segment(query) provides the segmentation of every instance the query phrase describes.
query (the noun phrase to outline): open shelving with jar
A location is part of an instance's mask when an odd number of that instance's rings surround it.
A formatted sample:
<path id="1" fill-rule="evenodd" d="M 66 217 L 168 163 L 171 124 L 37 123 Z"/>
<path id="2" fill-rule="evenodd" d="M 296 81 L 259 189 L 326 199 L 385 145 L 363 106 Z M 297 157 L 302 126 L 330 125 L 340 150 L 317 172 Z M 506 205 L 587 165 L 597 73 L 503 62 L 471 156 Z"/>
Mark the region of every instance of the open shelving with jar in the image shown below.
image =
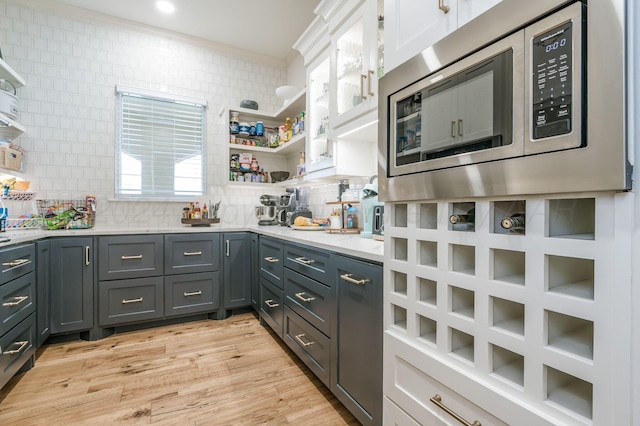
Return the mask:
<path id="1" fill-rule="evenodd" d="M 0 113 L 0 140 L 12 140 L 24 133 L 25 129 L 22 125 L 10 117 L 9 117 L 4 114 Z M 27 84 L 25 81 L 4 59 L 0 58 L 0 80 L 6 80 L 17 89 Z"/>
<path id="2" fill-rule="evenodd" d="M 295 186 L 300 179 L 297 167 L 300 163 L 301 153 L 305 153 L 306 133 L 304 127 L 298 134 L 294 134 L 290 140 L 272 148 L 269 139 L 270 135 L 277 132 L 280 125 L 284 124 L 287 118 L 291 119 L 292 123 L 304 113 L 306 104 L 306 90 L 302 89 L 280 109 L 273 113 L 238 107 L 229 107 L 222 110 L 221 115 L 226 115 L 227 121 L 231 122 L 232 112 L 238 113 L 238 121 L 242 123 L 253 123 L 262 122 L 264 126 L 264 134 L 260 136 L 241 136 L 237 134 L 232 134 L 230 127 L 228 133 L 228 152 L 230 161 L 232 155 L 245 153 L 250 154 L 256 159 L 260 169 L 267 173 L 274 171 L 284 171 L 289 172 L 289 179 L 273 184 L 269 175 L 269 182 L 249 181 L 237 181 L 234 173 L 251 173 L 251 170 L 244 171 L 228 168 L 226 181 L 228 185 L 251 186 L 275 185 L 280 186 Z"/>

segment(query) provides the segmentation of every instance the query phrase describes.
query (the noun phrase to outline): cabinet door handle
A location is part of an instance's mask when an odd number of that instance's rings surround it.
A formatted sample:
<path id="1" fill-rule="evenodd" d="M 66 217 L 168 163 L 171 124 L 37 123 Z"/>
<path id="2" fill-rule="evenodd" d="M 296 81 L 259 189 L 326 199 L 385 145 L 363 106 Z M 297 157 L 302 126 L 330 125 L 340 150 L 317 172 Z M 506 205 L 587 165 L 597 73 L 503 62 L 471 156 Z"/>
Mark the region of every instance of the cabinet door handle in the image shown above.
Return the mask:
<path id="1" fill-rule="evenodd" d="M 226 240 L 226 246 L 225 253 L 228 258 L 230 255 L 230 240 Z"/>
<path id="2" fill-rule="evenodd" d="M 303 347 L 307 347 L 315 343 L 314 341 L 305 341 L 301 339 L 307 335 L 304 333 L 301 334 L 295 335 L 294 337 Z"/>
<path id="3" fill-rule="evenodd" d="M 86 266 L 90 265 L 89 252 L 90 254 L 90 246 L 85 246 L 85 264 Z"/>
<path id="4" fill-rule="evenodd" d="M 456 137 L 456 123 L 455 121 L 451 121 L 451 137 L 454 138 Z"/>
<path id="5" fill-rule="evenodd" d="M 186 256 L 197 256 L 202 255 L 202 251 L 197 251 L 199 252 L 184 252 L 183 255 Z"/>
<path id="6" fill-rule="evenodd" d="M 455 419 L 462 424 L 466 426 L 481 426 L 481 424 L 477 419 L 472 423 L 469 422 L 449 408 L 442 403 L 441 395 L 437 394 L 430 398 L 430 401 L 443 410 Z"/>
<path id="7" fill-rule="evenodd" d="M 295 258 L 295 260 L 300 263 L 307 265 L 311 264 L 315 262 L 315 260 L 306 258 L 304 257 L 299 257 Z"/>
<path id="8" fill-rule="evenodd" d="M 279 306 L 279 304 L 274 302 L 272 299 L 268 299 L 263 302 L 270 308 L 275 308 Z"/>
<path id="9" fill-rule="evenodd" d="M 316 299 L 313 297 L 305 297 L 303 296 L 307 293 L 303 292 L 299 292 L 301 293 L 295 293 L 295 297 L 304 302 L 309 303 L 311 302 Z"/>
<path id="10" fill-rule="evenodd" d="M 373 90 L 372 89 L 372 85 L 371 83 L 375 73 L 373 70 L 368 70 L 368 93 L 370 96 L 374 96 L 375 94 Z"/>
<path id="11" fill-rule="evenodd" d="M 130 255 L 128 256 L 121 256 L 121 260 L 127 260 L 142 259 L 143 257 L 143 255 Z"/>
<path id="12" fill-rule="evenodd" d="M 458 121 L 458 134 L 459 136 L 463 136 L 463 121 L 464 120 L 460 119 Z"/>
<path id="13" fill-rule="evenodd" d="M 132 299 L 123 299 L 121 303 L 122 304 L 140 303 L 143 302 L 143 297 L 138 297 L 140 298 Z"/>
<path id="14" fill-rule="evenodd" d="M 29 296 L 16 296 L 18 297 L 13 297 L 14 302 L 6 302 L 1 305 L 4 307 L 12 307 L 20 305 L 23 302 L 29 299 Z"/>
<path id="15" fill-rule="evenodd" d="M 279 259 L 271 257 L 265 257 L 264 260 L 270 263 L 275 263 L 279 262 Z"/>
<path id="16" fill-rule="evenodd" d="M 14 355 L 19 353 L 28 345 L 29 341 L 27 340 L 25 341 L 17 341 L 13 343 L 20 346 L 17 349 L 13 350 L 6 351 L 4 352 L 0 351 L 0 354 L 5 355 Z"/>
<path id="17" fill-rule="evenodd" d="M 3 266 L 15 267 L 24 265 L 29 262 L 29 259 L 18 259 L 2 263 L 2 267 Z"/>
<path id="18" fill-rule="evenodd" d="M 202 291 L 200 290 L 192 292 L 185 292 L 183 293 L 184 297 L 197 296 L 202 295 Z"/>
<path id="19" fill-rule="evenodd" d="M 367 97 L 364 93 L 364 79 L 366 79 L 366 74 L 361 74 L 360 79 L 360 95 L 363 100 L 367 98 Z"/>
<path id="20" fill-rule="evenodd" d="M 358 285 L 364 285 L 368 282 L 370 282 L 371 281 L 367 278 L 357 279 L 352 278 L 352 274 L 346 273 L 348 274 L 344 274 L 340 275 L 341 279 L 350 283 Z"/>
<path id="21" fill-rule="evenodd" d="M 450 8 L 449 6 L 444 5 L 444 0 L 438 0 L 438 8 L 445 14 L 447 14 L 449 12 Z"/>

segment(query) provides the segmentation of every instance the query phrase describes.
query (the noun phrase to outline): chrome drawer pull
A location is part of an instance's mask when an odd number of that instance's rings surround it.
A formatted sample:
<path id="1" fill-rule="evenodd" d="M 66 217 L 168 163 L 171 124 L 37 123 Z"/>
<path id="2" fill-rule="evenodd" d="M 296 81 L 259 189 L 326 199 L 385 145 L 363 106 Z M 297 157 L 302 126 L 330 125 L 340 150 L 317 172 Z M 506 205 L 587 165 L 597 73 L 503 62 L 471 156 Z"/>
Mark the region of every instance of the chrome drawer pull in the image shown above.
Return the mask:
<path id="1" fill-rule="evenodd" d="M 274 302 L 272 299 L 268 299 L 263 302 L 270 308 L 275 308 L 279 306 L 279 304 Z"/>
<path id="2" fill-rule="evenodd" d="M 357 285 L 364 285 L 368 282 L 370 282 L 369 278 L 357 279 L 352 278 L 352 274 L 343 274 L 339 277 L 343 280 Z"/>
<path id="3" fill-rule="evenodd" d="M 437 394 L 430 398 L 430 401 L 443 410 L 455 419 L 462 424 L 466 426 L 481 426 L 481 424 L 477 419 L 472 423 L 467 421 L 442 403 L 441 395 Z"/>
<path id="4" fill-rule="evenodd" d="M 200 290 L 192 292 L 185 292 L 183 293 L 184 297 L 195 296 L 197 296 L 202 295 L 202 291 Z"/>
<path id="5" fill-rule="evenodd" d="M 121 303 L 122 304 L 140 303 L 143 302 L 143 297 L 140 297 L 136 299 L 123 299 Z"/>
<path id="6" fill-rule="evenodd" d="M 294 259 L 300 263 L 307 265 L 311 264 L 315 262 L 314 260 L 303 257 L 298 257 Z"/>
<path id="7" fill-rule="evenodd" d="M 184 256 L 197 256 L 202 255 L 202 251 L 197 251 L 199 252 L 183 252 Z"/>
<path id="8" fill-rule="evenodd" d="M 30 296 L 19 296 L 13 298 L 14 302 L 6 302 L 1 305 L 4 307 L 11 307 L 19 305 L 23 302 L 30 298 L 28 297 Z"/>
<path id="9" fill-rule="evenodd" d="M 296 335 L 294 337 L 303 347 L 307 347 L 315 343 L 314 341 L 308 341 L 306 342 L 302 340 L 302 337 L 306 337 L 306 334 L 304 333 Z"/>
<path id="10" fill-rule="evenodd" d="M 29 259 L 18 259 L 11 261 L 2 263 L 2 266 L 7 266 L 14 267 L 23 265 L 29 262 Z"/>
<path id="11" fill-rule="evenodd" d="M 124 260 L 141 259 L 143 258 L 143 255 L 131 255 L 129 256 L 121 256 L 121 259 Z"/>
<path id="12" fill-rule="evenodd" d="M 310 303 L 311 302 L 316 299 L 313 297 L 304 297 L 305 293 L 306 292 L 302 292 L 300 293 L 295 293 L 296 298 L 304 302 Z"/>
<path id="13" fill-rule="evenodd" d="M 20 345 L 17 349 L 4 352 L 3 355 L 14 355 L 20 353 L 29 343 L 28 339 L 27 341 L 22 341 L 14 342 L 14 344 Z"/>
<path id="14" fill-rule="evenodd" d="M 270 263 L 275 263 L 279 262 L 279 259 L 271 257 L 265 257 L 264 260 Z"/>

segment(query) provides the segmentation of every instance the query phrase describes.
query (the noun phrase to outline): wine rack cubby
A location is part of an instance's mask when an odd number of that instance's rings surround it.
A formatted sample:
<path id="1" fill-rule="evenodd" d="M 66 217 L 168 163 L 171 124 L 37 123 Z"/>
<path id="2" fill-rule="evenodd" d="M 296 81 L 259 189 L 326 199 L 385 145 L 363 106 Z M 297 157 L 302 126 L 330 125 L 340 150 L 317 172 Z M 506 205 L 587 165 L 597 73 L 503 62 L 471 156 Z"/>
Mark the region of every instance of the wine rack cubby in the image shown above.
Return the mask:
<path id="1" fill-rule="evenodd" d="M 386 204 L 385 239 L 390 248 L 385 255 L 385 328 L 429 356 L 447 361 L 436 368 L 451 368 L 488 385 L 486 389 L 497 389 L 560 424 L 594 425 L 605 424 L 615 398 L 594 399 L 594 395 L 613 395 L 615 384 L 612 376 L 616 363 L 611 348 L 617 345 L 615 334 L 602 331 L 616 329 L 616 313 L 611 294 L 616 291 L 618 252 L 612 249 L 612 233 L 616 226 L 616 206 L 619 201 L 614 194 L 570 194 L 566 196 L 531 196 L 515 198 L 421 201 Z M 467 214 L 471 211 L 474 216 L 473 227 L 451 224 L 450 215 Z M 501 222 L 510 217 L 522 218 L 520 230 L 505 229 Z"/>

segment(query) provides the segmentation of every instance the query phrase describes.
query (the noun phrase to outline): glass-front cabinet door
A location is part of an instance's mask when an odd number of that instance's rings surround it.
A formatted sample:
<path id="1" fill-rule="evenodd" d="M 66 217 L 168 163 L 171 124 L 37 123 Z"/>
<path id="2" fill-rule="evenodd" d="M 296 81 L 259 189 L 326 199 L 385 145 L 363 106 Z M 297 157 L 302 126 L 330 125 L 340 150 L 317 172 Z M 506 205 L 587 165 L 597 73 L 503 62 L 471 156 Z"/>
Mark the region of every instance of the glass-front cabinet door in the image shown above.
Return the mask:
<path id="1" fill-rule="evenodd" d="M 328 55 L 323 55 L 313 64 L 308 69 L 308 118 L 309 122 L 306 153 L 307 172 L 319 170 L 333 165 L 332 154 L 332 146 L 328 138 L 329 128 L 330 81 L 330 59 Z"/>

